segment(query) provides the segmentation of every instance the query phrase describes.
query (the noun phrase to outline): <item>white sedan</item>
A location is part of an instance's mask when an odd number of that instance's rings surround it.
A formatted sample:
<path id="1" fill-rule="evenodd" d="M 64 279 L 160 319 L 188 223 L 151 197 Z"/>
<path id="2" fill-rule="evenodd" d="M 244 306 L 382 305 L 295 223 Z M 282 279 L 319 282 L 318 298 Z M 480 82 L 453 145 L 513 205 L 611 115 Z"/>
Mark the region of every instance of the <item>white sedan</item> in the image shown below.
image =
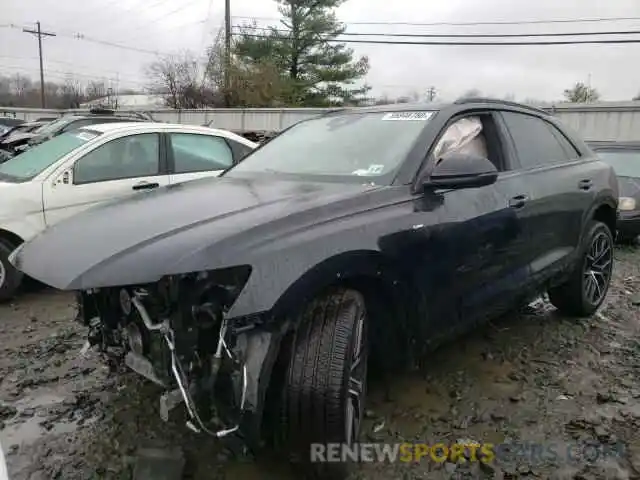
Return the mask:
<path id="1" fill-rule="evenodd" d="M 97 204 L 167 185 L 219 174 L 239 161 L 258 145 L 231 132 L 206 127 L 159 123 L 136 122 L 92 125 L 65 133 L 26 151 L 0 165 L 0 301 L 10 298 L 20 285 L 23 276 L 10 265 L 8 255 L 21 243 L 29 240 L 45 229 L 66 218 Z M 109 223 L 118 219 L 105 219 L 105 229 Z"/>

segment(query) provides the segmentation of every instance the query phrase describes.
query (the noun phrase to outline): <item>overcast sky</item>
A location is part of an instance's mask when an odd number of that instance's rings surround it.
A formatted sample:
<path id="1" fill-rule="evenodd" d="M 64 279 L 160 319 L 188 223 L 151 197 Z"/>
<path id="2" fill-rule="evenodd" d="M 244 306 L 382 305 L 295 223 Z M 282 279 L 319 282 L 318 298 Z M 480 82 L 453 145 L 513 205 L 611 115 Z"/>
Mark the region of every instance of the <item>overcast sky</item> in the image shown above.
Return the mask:
<path id="1" fill-rule="evenodd" d="M 44 39 L 45 73 L 50 80 L 61 80 L 70 72 L 84 81 L 106 79 L 124 88 L 143 88 L 146 82 L 143 68 L 154 59 L 153 51 L 169 53 L 188 49 L 201 56 L 218 29 L 223 25 L 224 0 L 1 0 L 0 33 L 0 74 L 26 73 L 38 77 L 37 39 L 21 30 L 40 19 L 43 30 L 55 32 L 59 36 Z M 563 90 L 577 81 L 591 82 L 606 100 L 628 100 L 640 91 L 640 44 L 616 45 L 524 46 L 485 47 L 479 46 L 418 46 L 353 44 L 356 54 L 370 56 L 371 69 L 367 79 L 375 94 L 402 95 L 415 90 L 423 94 L 430 85 L 435 86 L 441 99 L 452 98 L 471 89 L 479 89 L 483 94 L 501 96 L 512 94 L 518 99 L 558 100 Z M 338 11 L 339 18 L 347 23 L 349 32 L 461 34 L 512 33 L 640 30 L 640 4 L 638 0 L 452 0 L 348 0 Z M 637 16 L 639 20 L 580 23 L 454 26 L 366 25 L 360 22 L 497 22 L 596 18 Z M 274 0 L 231 0 L 234 25 L 256 16 L 260 25 L 274 24 L 278 15 Z M 130 48 L 119 48 L 90 40 L 123 45 Z"/>

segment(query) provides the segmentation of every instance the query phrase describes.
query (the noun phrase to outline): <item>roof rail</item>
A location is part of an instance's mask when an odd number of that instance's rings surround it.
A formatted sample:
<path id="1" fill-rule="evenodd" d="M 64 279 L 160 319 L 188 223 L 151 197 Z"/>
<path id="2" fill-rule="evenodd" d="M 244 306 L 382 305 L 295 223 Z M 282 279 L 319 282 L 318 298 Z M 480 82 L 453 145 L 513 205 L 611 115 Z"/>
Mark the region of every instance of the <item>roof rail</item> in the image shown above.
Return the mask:
<path id="1" fill-rule="evenodd" d="M 478 97 L 461 97 L 454 101 L 453 103 L 458 105 L 462 104 L 475 103 L 490 103 L 504 105 L 521 108 L 536 112 L 545 115 L 549 115 L 549 112 L 537 107 L 532 106 L 516 102 L 511 101 L 492 98 Z"/>

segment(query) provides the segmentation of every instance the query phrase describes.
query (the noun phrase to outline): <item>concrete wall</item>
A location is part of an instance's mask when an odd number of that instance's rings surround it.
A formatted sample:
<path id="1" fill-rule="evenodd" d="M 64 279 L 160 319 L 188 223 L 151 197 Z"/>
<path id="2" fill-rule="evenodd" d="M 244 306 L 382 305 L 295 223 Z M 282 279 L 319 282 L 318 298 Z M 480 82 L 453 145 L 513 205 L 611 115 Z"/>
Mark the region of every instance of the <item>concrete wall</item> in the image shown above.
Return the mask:
<path id="1" fill-rule="evenodd" d="M 201 125 L 213 120 L 213 127 L 237 131 L 278 131 L 299 121 L 325 112 L 328 109 L 300 108 L 279 108 L 237 109 L 222 109 L 184 110 L 161 109 L 147 110 L 158 121 Z M 583 136 L 585 140 L 640 140 L 640 102 L 603 102 L 596 104 L 558 104 L 547 109 Z M 85 113 L 87 110 L 49 110 L 0 107 L 0 115 L 9 116 L 30 120 L 43 116 L 61 115 L 65 113 Z"/>

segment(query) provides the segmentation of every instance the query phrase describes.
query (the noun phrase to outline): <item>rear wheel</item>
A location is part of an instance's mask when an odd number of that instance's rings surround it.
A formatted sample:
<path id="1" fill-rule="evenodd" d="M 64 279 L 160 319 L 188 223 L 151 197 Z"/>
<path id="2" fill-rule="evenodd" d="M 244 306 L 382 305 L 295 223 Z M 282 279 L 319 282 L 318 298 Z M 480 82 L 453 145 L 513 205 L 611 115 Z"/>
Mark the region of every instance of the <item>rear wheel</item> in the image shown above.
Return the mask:
<path id="1" fill-rule="evenodd" d="M 593 221 L 588 228 L 580 260 L 568 280 L 563 284 L 548 291 L 551 302 L 561 313 L 572 316 L 584 317 L 593 314 L 600 306 L 604 300 L 609 288 L 613 264 L 613 236 L 607 225 L 598 221 Z"/>
<path id="2" fill-rule="evenodd" d="M 312 301 L 302 313 L 294 340 L 282 397 L 280 430 L 290 453 L 305 466 L 308 473 L 318 478 L 341 478 L 347 474 L 348 465 L 344 463 L 311 463 L 311 444 L 339 443 L 345 445 L 351 445 L 357 441 L 364 412 L 364 402 L 366 394 L 367 359 L 367 314 L 363 297 L 359 292 L 348 289 L 336 289 Z"/>
<path id="3" fill-rule="evenodd" d="M 13 298 L 22 281 L 23 275 L 20 271 L 16 270 L 11 264 L 8 259 L 9 256 L 14 249 L 14 247 L 7 242 L 0 239 L 0 302 L 6 301 Z"/>

